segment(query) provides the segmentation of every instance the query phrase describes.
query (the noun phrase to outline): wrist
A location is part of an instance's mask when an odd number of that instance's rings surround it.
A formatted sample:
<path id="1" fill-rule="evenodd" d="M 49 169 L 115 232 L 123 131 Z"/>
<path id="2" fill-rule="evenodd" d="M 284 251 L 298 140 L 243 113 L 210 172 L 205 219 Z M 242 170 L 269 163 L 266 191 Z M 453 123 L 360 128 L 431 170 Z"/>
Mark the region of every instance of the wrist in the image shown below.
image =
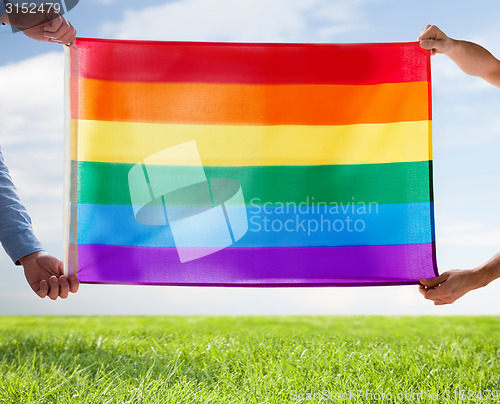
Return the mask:
<path id="1" fill-rule="evenodd" d="M 476 279 L 476 288 L 486 287 L 487 285 L 499 276 L 495 273 L 498 272 L 498 268 L 493 267 L 488 263 L 484 265 L 473 270 L 474 275 Z"/>
<path id="2" fill-rule="evenodd" d="M 38 258 L 38 257 L 43 255 L 47 255 L 48 254 L 44 251 L 38 251 L 33 253 L 32 253 L 25 256 L 19 259 L 18 262 L 23 266 L 27 263 Z"/>
<path id="3" fill-rule="evenodd" d="M 443 54 L 444 54 L 450 57 L 451 56 L 459 50 L 461 41 L 448 37 L 447 37 L 445 49 L 444 48 Z"/>

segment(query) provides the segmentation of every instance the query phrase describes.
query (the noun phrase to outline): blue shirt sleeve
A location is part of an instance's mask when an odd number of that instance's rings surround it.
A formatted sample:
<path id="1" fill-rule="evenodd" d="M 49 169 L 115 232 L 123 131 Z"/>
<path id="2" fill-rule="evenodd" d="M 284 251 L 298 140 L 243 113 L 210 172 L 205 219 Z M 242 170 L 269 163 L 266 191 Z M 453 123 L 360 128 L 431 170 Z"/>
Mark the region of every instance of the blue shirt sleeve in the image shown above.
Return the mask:
<path id="1" fill-rule="evenodd" d="M 0 0 L 0 18 L 4 15 L 6 8 L 5 4 L 5 0 Z M 1 23 L 0 25 L 1 27 Z"/>
<path id="2" fill-rule="evenodd" d="M 0 240 L 6 252 L 15 263 L 19 266 L 19 259 L 29 254 L 43 250 L 42 246 L 35 236 L 32 229 L 31 220 L 26 209 L 21 203 L 16 190 L 4 161 L 2 153 L 0 148 Z"/>

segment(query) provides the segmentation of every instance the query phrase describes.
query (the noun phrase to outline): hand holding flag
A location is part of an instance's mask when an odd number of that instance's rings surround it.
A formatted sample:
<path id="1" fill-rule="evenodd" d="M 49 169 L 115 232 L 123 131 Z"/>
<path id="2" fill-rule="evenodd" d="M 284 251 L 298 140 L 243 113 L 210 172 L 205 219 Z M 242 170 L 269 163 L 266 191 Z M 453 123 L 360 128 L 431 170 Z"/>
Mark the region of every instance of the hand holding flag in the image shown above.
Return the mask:
<path id="1" fill-rule="evenodd" d="M 63 299 L 68 297 L 69 292 L 76 293 L 79 287 L 79 282 L 77 276 L 73 275 L 68 277 L 64 275 L 63 262 L 45 252 L 41 251 L 25 256 L 18 261 L 23 265 L 26 278 L 33 291 L 41 298 L 48 296 L 54 301 L 59 297 Z"/>
<path id="2" fill-rule="evenodd" d="M 454 40 L 450 38 L 445 34 L 437 27 L 432 25 L 427 25 L 421 32 L 417 39 L 420 43 L 421 47 L 426 50 L 431 50 L 432 55 L 439 53 L 445 54 L 452 48 Z"/>
<path id="3" fill-rule="evenodd" d="M 2 23 L 11 25 L 13 29 L 22 31 L 27 36 L 35 40 L 43 42 L 54 42 L 62 44 L 70 44 L 74 42 L 76 38 L 76 30 L 58 11 L 49 5 L 45 5 L 45 7 L 40 6 L 29 13 L 24 12 L 18 7 L 13 7 L 7 10 L 1 18 Z"/>
<path id="4" fill-rule="evenodd" d="M 24 34 L 33 39 L 43 42 L 53 42 L 61 44 L 70 44 L 74 42 L 77 34 L 76 30 L 64 16 L 60 16 L 44 24 L 23 31 Z"/>

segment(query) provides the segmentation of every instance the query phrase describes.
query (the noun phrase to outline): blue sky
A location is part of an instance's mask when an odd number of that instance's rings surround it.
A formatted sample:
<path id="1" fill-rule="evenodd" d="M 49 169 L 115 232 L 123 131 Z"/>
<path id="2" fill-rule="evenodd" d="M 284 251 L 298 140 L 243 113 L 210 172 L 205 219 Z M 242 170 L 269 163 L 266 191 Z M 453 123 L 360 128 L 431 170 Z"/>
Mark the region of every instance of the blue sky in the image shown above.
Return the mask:
<path id="1" fill-rule="evenodd" d="M 500 34 L 497 29 L 500 6 L 497 1 L 463 2 L 443 1 L 427 4 L 403 1 L 365 0 L 147 0 L 140 2 L 128 0 L 84 0 L 67 15 L 82 37 L 170 40 L 284 42 L 399 42 L 414 41 L 425 24 L 436 24 L 451 37 L 478 42 L 500 57 Z M 441 272 L 454 268 L 471 268 L 480 264 L 500 250 L 499 176 L 500 124 L 500 90 L 487 85 L 479 79 L 467 76 L 445 57 L 438 55 L 432 58 L 435 202 L 438 261 Z M 466 296 L 451 306 L 436 308 L 419 295 L 416 287 L 281 289 L 142 287 L 82 285 L 80 292 L 64 301 L 41 300 L 31 292 L 19 268 L 15 267 L 1 250 L 0 314 L 124 314 L 129 313 L 154 314 L 499 314 L 500 281 Z M 0 32 L 0 144 L 24 203 L 29 209 L 38 236 L 50 252 L 63 257 L 62 207 L 63 153 L 63 50 L 59 45 L 37 43 L 3 28 Z"/>

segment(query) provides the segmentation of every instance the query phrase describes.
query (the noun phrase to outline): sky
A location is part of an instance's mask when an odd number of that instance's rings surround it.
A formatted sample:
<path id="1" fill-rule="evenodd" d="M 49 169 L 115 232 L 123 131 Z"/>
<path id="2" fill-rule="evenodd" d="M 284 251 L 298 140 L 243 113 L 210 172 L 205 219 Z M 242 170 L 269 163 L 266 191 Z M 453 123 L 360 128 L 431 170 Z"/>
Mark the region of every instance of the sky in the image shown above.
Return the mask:
<path id="1" fill-rule="evenodd" d="M 420 31 L 428 24 L 435 24 L 451 37 L 478 42 L 500 58 L 500 33 L 497 28 L 500 5 L 497 1 L 466 2 L 446 1 L 424 4 L 398 0 L 173 0 L 83 0 L 66 16 L 77 29 L 79 37 L 196 41 L 350 43 L 415 41 Z M 6 254 L 0 250 L 0 314 L 201 314 L 249 315 L 254 314 L 373 314 L 396 315 L 500 314 L 500 280 L 470 293 L 452 305 L 436 307 L 420 295 L 416 286 L 346 288 L 221 288 L 96 285 L 81 285 L 79 292 L 65 300 L 40 299 L 31 290 L 25 280 L 21 267 L 15 267 Z M 432 57 L 434 182 L 437 250 L 439 271 L 475 268 L 500 251 L 500 186 L 500 163 L 498 157 L 500 149 L 500 91 L 477 78 L 467 76 L 442 54 Z M 50 253 L 63 258 L 63 205 L 64 131 L 63 80 L 64 52 L 60 45 L 38 43 L 27 38 L 21 33 L 13 34 L 5 27 L 0 29 L 0 145 L 22 200 L 30 212 L 36 234 Z"/>

